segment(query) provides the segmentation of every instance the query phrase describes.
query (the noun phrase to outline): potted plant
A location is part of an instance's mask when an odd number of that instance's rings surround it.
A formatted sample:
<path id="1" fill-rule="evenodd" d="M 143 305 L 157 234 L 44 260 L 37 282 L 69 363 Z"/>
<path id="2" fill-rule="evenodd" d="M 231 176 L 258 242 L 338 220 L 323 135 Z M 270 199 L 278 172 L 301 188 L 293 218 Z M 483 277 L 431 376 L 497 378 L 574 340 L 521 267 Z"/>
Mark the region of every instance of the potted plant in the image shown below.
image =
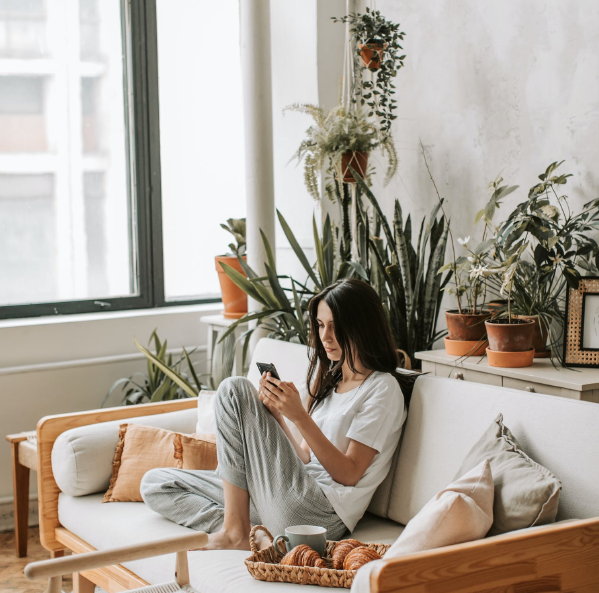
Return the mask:
<path id="1" fill-rule="evenodd" d="M 386 157 L 388 165 L 385 182 L 393 176 L 397 167 L 397 158 L 394 146 L 390 136 L 381 134 L 379 130 L 367 116 L 362 109 L 337 106 L 327 113 L 318 106 L 307 104 L 293 104 L 286 109 L 310 115 L 314 122 L 306 131 L 306 137 L 301 143 L 296 153 L 297 159 L 304 162 L 304 181 L 309 192 L 316 200 L 320 199 L 318 177 L 324 168 L 326 178 L 325 191 L 330 198 L 334 200 L 334 189 L 332 181 L 355 182 L 352 169 L 363 178 L 368 178 L 368 155 L 373 150 L 379 148 Z"/>
<path id="2" fill-rule="evenodd" d="M 585 204 L 580 212 L 573 214 L 567 195 L 561 194 L 561 187 L 566 184 L 569 174 L 557 174 L 556 170 L 564 161 L 551 163 L 538 177 L 540 181 L 530 188 L 527 199 L 517 205 L 497 231 L 497 254 L 505 259 L 506 247 L 520 240 L 525 240 L 527 244 L 526 252 L 515 271 L 509 305 L 513 318 L 534 319 L 533 338 L 536 356 L 548 356 L 552 352 L 547 347 L 547 340 L 555 347 L 563 334 L 563 316 L 565 293 L 568 286 L 576 288 L 580 279 L 580 270 L 595 272 L 599 254 L 599 244 L 589 234 L 599 228 L 599 200 L 595 199 Z"/>
<path id="3" fill-rule="evenodd" d="M 445 314 L 448 333 L 444 340 L 446 353 L 456 356 L 475 356 L 484 354 L 487 346 L 486 321 L 491 318 L 493 313 L 486 307 L 487 285 L 485 277 L 487 273 L 487 265 L 494 242 L 490 238 L 493 234 L 492 217 L 502 198 L 513 192 L 518 186 L 501 185 L 502 179 L 500 178 L 491 183 L 492 195 L 486 207 L 476 214 L 475 223 L 483 220 L 484 224 L 481 241 L 475 246 L 471 244 L 471 236 L 456 240 L 464 249 L 466 253 L 457 257 L 450 223 L 448 227 L 452 259 L 438 271 L 451 273 L 452 280 L 445 288 L 446 292 L 455 296 L 457 308 L 446 310 Z M 421 150 L 426 168 L 438 198 L 440 207 L 443 208 L 443 200 L 440 195 L 430 169 L 423 145 Z"/>
<path id="4" fill-rule="evenodd" d="M 376 115 L 380 121 L 380 129 L 382 133 L 390 133 L 392 120 L 396 118 L 393 112 L 396 108 L 396 101 L 393 96 L 395 91 L 394 83 L 398 71 L 404 64 L 405 55 L 401 54 L 402 46 L 400 42 L 404 39 L 405 33 L 400 30 L 400 25 L 386 18 L 380 11 L 371 9 L 367 7 L 364 13 L 351 13 L 342 17 L 333 17 L 334 22 L 347 23 L 356 47 L 356 53 L 361 59 L 364 66 L 374 73 L 370 80 L 355 81 L 354 92 L 354 101 L 368 108 L 370 115 Z"/>
<path id="5" fill-rule="evenodd" d="M 221 227 L 233 236 L 234 242 L 229 244 L 229 253 L 215 257 L 215 267 L 218 274 L 224 308 L 224 318 L 238 319 L 247 313 L 248 309 L 247 296 L 225 273 L 222 265 L 223 263 L 242 273 L 243 271 L 241 260 L 245 259 L 246 245 L 246 218 L 237 219 L 229 218 L 225 223 L 221 223 Z"/>

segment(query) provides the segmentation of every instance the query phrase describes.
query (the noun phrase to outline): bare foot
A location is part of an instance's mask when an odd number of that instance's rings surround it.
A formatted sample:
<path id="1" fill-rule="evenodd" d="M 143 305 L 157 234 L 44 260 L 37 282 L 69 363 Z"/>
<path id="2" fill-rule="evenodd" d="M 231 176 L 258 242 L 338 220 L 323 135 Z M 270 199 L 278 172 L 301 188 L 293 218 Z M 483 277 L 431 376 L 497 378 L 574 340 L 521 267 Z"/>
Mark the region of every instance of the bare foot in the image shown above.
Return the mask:
<path id="1" fill-rule="evenodd" d="M 242 537 L 238 537 L 226 531 L 222 530 L 208 535 L 208 541 L 207 545 L 197 549 L 200 550 L 222 550 L 226 549 L 249 550 L 249 541 L 247 536 Z"/>

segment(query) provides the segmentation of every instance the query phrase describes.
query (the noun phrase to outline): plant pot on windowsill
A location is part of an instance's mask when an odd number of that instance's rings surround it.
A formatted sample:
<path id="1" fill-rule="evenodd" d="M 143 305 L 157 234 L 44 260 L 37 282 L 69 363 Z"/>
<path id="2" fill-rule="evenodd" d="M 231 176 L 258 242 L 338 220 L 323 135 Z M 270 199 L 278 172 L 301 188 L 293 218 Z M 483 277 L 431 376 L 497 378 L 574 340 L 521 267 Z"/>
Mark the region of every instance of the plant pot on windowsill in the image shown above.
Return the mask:
<path id="1" fill-rule="evenodd" d="M 387 48 L 388 44 L 378 40 L 372 39 L 366 43 L 358 45 L 359 53 L 366 67 L 371 70 L 376 70 L 380 68 L 382 64 L 385 49 Z"/>
<path id="2" fill-rule="evenodd" d="M 240 273 L 245 274 L 240 262 L 236 256 L 215 256 L 215 267 L 218 274 L 224 308 L 224 317 L 228 319 L 237 319 L 248 313 L 248 303 L 247 294 L 232 281 L 227 275 L 220 264 L 224 263 L 230 266 Z M 244 255 L 243 259 L 246 259 Z"/>
<path id="3" fill-rule="evenodd" d="M 490 312 L 479 312 L 473 313 L 465 311 L 461 313 L 457 310 L 449 310 L 445 312 L 448 331 L 448 335 L 445 339 L 445 349 L 448 354 L 456 356 L 475 356 L 484 354 L 487 343 L 485 321 L 491 318 Z"/>
<path id="4" fill-rule="evenodd" d="M 485 321 L 489 343 L 487 351 L 488 362 L 490 366 L 513 368 L 531 366 L 534 358 L 534 349 L 532 345 L 532 341 L 534 326 L 534 321 L 530 320 L 518 319 L 512 317 L 511 321 L 505 318 L 495 319 L 491 321 Z"/>
<path id="5" fill-rule="evenodd" d="M 341 167 L 343 182 L 348 183 L 355 183 L 356 181 L 352 174 L 350 167 L 356 171 L 363 179 L 366 175 L 369 155 L 368 151 L 345 151 L 341 157 Z"/>

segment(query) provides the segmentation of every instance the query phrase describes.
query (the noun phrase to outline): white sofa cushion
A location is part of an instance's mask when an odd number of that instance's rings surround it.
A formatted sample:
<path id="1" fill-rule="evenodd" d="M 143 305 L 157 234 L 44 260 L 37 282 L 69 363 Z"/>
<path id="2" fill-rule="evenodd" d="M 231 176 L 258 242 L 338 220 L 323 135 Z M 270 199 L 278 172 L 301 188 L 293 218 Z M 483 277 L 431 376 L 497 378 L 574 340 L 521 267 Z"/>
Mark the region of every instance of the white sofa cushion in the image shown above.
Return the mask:
<path id="1" fill-rule="evenodd" d="M 120 503 L 102 504 L 102 494 L 75 497 L 59 494 L 59 519 L 61 524 L 97 549 L 103 549 L 191 533 L 190 529 L 176 524 L 155 513 L 142 503 Z M 191 585 L 203 593 L 222 593 L 226 591 L 237 591 L 245 593 L 265 592 L 265 584 L 252 578 L 243 562 L 251 553 L 247 551 L 189 552 Z M 126 567 L 150 583 L 161 583 L 174 579 L 175 554 L 169 554 L 125 563 Z M 391 543 L 401 534 L 402 527 L 389 521 L 368 515 L 358 525 L 354 535 L 364 542 Z M 268 593 L 287 593 L 295 587 L 302 592 L 323 591 L 321 587 L 276 583 L 267 583 Z"/>
<path id="2" fill-rule="evenodd" d="M 262 338 L 256 345 L 253 351 L 247 377 L 256 387 L 260 378 L 260 374 L 256 366 L 256 362 L 274 362 L 282 380 L 294 382 L 300 393 L 306 392 L 306 380 L 309 363 L 308 352 L 308 348 L 304 345 L 266 338 Z"/>
<path id="3" fill-rule="evenodd" d="M 599 404 L 457 380 L 424 375 L 416 381 L 400 450 L 398 468 L 394 477 L 389 508 L 389 517 L 405 525 L 431 497 L 455 476 L 468 452 L 486 428 L 500 412 L 526 453 L 557 476 L 563 485 L 557 519 L 587 518 L 599 515 L 599 497 L 596 492 L 599 481 L 599 440 L 596 435 L 599 424 Z"/>
<path id="4" fill-rule="evenodd" d="M 52 468 L 56 482 L 61 491 L 72 496 L 82 496 L 98 492 L 103 492 L 107 489 L 112 471 L 112 463 L 119 432 L 119 426 L 124 422 L 157 427 L 177 432 L 190 433 L 194 432 L 196 421 L 196 409 L 180 410 L 179 411 L 87 425 L 65 431 L 56 439 L 52 451 Z"/>

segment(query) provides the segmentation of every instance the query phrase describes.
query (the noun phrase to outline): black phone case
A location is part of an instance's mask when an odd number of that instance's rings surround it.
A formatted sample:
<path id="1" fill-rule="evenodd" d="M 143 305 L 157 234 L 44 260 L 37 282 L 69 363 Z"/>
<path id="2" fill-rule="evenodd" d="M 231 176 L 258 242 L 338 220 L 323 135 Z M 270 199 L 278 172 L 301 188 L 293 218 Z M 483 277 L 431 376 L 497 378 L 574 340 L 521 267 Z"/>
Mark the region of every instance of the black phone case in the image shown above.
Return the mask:
<path id="1" fill-rule="evenodd" d="M 256 362 L 257 366 L 260 373 L 261 374 L 265 372 L 270 372 L 272 376 L 280 380 L 280 378 L 275 366 L 273 363 L 266 363 Z"/>

